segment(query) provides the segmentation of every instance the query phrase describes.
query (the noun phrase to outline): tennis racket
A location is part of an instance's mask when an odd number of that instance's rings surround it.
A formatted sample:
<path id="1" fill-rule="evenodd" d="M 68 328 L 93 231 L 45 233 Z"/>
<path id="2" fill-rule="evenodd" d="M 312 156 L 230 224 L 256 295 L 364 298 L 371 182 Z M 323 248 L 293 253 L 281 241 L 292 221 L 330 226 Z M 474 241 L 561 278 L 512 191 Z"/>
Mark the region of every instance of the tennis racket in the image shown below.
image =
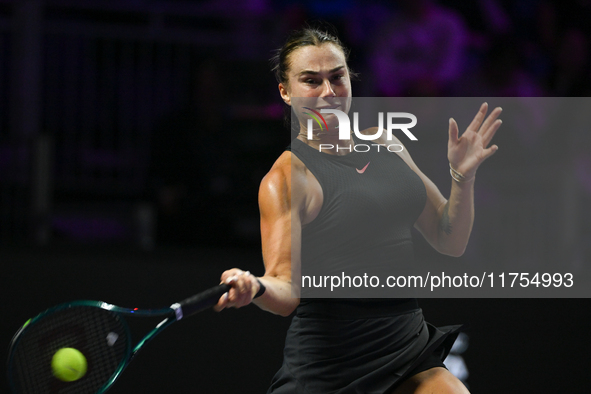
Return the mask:
<path id="1" fill-rule="evenodd" d="M 19 394 L 64 394 L 68 393 L 87 394 L 98 394 L 106 392 L 114 383 L 141 348 L 158 334 L 173 323 L 215 305 L 221 295 L 230 289 L 229 285 L 221 284 L 172 305 L 168 308 L 154 309 L 123 308 L 100 301 L 76 301 L 55 306 L 30 319 L 17 332 L 11 342 L 8 360 L 8 380 L 13 392 Z M 53 356 L 62 348 L 75 348 L 83 354 L 87 362 L 87 371 L 80 379 L 70 382 L 63 381 L 55 377 L 51 365 Z M 166 317 L 133 346 L 130 330 L 125 318 L 130 316 L 139 317 Z"/>

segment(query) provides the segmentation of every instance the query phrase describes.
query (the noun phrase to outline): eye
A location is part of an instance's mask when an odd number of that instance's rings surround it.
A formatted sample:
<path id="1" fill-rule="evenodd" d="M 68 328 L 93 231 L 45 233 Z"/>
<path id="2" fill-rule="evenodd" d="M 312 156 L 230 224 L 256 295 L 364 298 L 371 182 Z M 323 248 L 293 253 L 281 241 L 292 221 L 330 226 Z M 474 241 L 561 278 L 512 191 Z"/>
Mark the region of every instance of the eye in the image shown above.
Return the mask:
<path id="1" fill-rule="evenodd" d="M 307 79 L 303 82 L 309 84 L 316 84 L 317 82 L 316 80 L 312 79 Z"/>

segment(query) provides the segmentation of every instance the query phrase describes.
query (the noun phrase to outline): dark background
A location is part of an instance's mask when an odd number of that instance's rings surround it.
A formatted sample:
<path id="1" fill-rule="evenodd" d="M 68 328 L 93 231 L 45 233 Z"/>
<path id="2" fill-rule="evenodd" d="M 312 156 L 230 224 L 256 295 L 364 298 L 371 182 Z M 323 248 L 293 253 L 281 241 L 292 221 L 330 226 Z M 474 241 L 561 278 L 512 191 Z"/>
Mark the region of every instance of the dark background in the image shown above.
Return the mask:
<path id="1" fill-rule="evenodd" d="M 590 96 L 589 60 L 591 7 L 587 1 L 368 1 L 141 1 L 0 0 L 0 256 L 5 317 L 0 330 L 7 350 L 11 335 L 30 317 L 52 305 L 75 299 L 98 299 L 124 306 L 163 307 L 218 282 L 221 271 L 236 266 L 262 275 L 257 199 L 258 183 L 290 140 L 268 60 L 288 32 L 313 18 L 332 22 L 346 45 L 352 48 L 350 65 L 361 77 L 352 87 L 356 96 L 475 96 L 491 98 L 505 96 Z M 500 151 L 480 169 L 476 187 L 477 217 L 471 242 L 461 261 L 500 267 L 513 272 L 533 272 L 559 260 L 567 272 L 581 272 L 590 262 L 591 143 L 588 132 L 556 125 L 538 130 L 513 130 L 496 136 Z M 437 325 L 469 323 L 470 346 L 464 355 L 469 371 L 468 383 L 474 393 L 588 393 L 591 316 L 588 299 L 425 299 L 420 301 L 428 320 Z M 281 362 L 283 341 L 289 320 L 250 307 L 221 313 L 206 312 L 170 328 L 142 352 L 114 388 L 113 392 L 262 393 Z M 447 194 L 450 183 L 445 155 L 447 124 L 410 150 L 417 164 Z M 450 264 L 452 260 L 438 256 L 417 236 L 417 256 Z M 0 391 L 8 391 L 5 380 Z"/>

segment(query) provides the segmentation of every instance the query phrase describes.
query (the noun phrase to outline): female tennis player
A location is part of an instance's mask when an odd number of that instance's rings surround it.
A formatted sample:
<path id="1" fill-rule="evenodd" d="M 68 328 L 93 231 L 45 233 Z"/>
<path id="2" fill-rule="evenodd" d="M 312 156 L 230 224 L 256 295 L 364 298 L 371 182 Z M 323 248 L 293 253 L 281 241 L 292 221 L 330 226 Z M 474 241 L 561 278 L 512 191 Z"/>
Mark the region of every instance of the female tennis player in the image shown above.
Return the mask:
<path id="1" fill-rule="evenodd" d="M 406 149 L 394 154 L 384 149 L 374 155 L 363 176 L 377 187 L 360 187 L 354 182 L 348 182 L 349 172 L 360 168 L 354 149 L 343 149 L 359 143 L 358 139 L 338 140 L 338 130 L 315 132 L 309 140 L 303 127 L 299 135 L 278 159 L 261 183 L 259 197 L 263 257 L 266 271 L 260 279 L 237 268 L 225 271 L 220 278 L 233 288 L 221 297 L 215 308 L 242 307 L 252 303 L 267 311 L 284 316 L 296 311 L 286 338 L 283 365 L 273 379 L 268 393 L 278 394 L 309 393 L 420 393 L 468 393 L 466 387 L 444 367 L 443 361 L 457 335 L 457 325 L 438 329 L 426 323 L 415 299 L 300 299 L 292 296 L 292 264 L 312 264 L 320 258 L 318 251 L 326 252 L 340 260 L 351 262 L 350 244 L 355 243 L 358 229 L 347 225 L 347 220 L 359 207 L 359 202 L 371 197 L 372 207 L 364 207 L 368 223 L 357 223 L 370 229 L 375 218 L 389 218 L 390 231 L 377 231 L 372 237 L 389 252 L 377 254 L 372 246 L 355 244 L 356 250 L 365 256 L 413 256 L 409 229 L 414 225 L 437 251 L 452 256 L 463 255 L 473 224 L 473 188 L 478 167 L 499 148 L 489 145 L 501 122 L 498 117 L 502 110 L 496 107 L 487 118 L 488 106 L 484 103 L 461 138 L 455 120 L 449 122 L 448 160 L 451 167 L 452 187 L 449 199 L 445 199 L 435 185 L 416 166 Z M 319 29 L 306 28 L 292 34 L 274 59 L 280 94 L 286 104 L 292 105 L 292 98 L 307 97 L 319 100 L 351 97 L 351 73 L 347 64 L 348 53 L 338 38 Z M 318 151 L 320 144 L 332 144 L 335 149 Z"/>

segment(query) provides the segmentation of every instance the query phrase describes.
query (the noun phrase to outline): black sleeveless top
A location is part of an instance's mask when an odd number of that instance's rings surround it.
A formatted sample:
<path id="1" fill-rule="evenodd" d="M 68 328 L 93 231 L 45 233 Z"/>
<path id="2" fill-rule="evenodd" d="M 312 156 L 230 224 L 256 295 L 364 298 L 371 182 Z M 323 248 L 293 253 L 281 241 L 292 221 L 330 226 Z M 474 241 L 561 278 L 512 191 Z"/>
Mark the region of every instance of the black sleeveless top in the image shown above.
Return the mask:
<path id="1" fill-rule="evenodd" d="M 426 204 L 426 190 L 420 178 L 399 155 L 382 146 L 372 146 L 370 142 L 353 138 L 359 150 L 340 156 L 323 153 L 295 138 L 288 149 L 300 159 L 319 182 L 323 192 L 323 204 L 317 217 L 302 228 L 302 275 L 340 275 L 342 271 L 349 275 L 383 273 L 395 274 L 397 269 L 403 269 L 412 264 L 414 257 L 411 229 Z M 306 306 L 311 300 L 302 299 L 299 307 Z M 393 304 L 392 300 L 384 300 L 380 304 Z M 352 305 L 350 301 L 338 300 Z M 328 300 L 334 306 L 334 300 Z M 363 301 L 364 309 L 368 306 Z"/>

